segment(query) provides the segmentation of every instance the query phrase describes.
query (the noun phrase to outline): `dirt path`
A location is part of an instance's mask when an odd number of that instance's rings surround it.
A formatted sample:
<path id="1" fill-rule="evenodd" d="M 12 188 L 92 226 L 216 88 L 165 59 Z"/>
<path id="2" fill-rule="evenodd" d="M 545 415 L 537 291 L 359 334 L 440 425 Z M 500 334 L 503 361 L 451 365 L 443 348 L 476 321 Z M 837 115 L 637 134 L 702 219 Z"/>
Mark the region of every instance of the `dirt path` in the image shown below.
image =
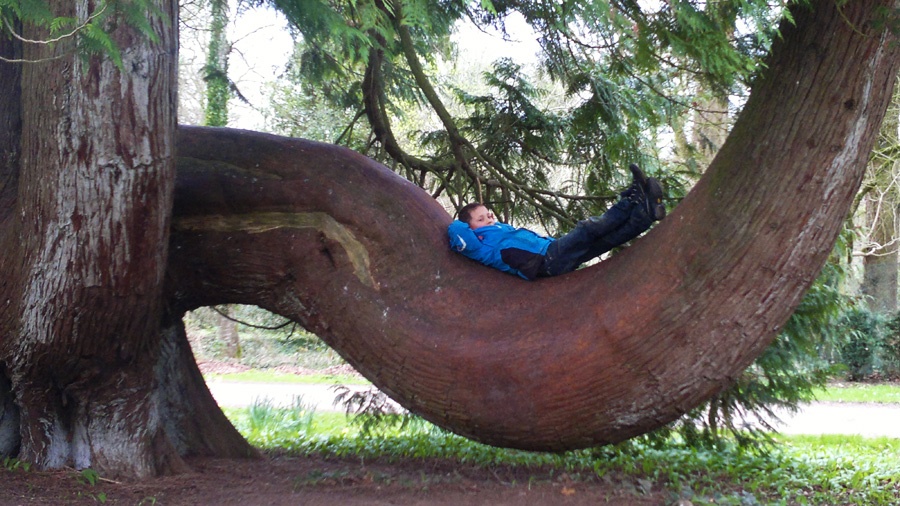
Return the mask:
<path id="1" fill-rule="evenodd" d="M 859 435 L 867 437 L 876 437 L 880 436 L 900 438 L 900 404 L 850 403 L 812 403 L 802 407 L 797 413 L 781 412 L 780 417 L 783 422 L 775 427 L 781 432 L 787 434 L 836 434 Z M 301 397 L 304 403 L 312 406 L 318 411 L 339 411 L 343 408 L 333 406 L 335 394 L 332 386 L 323 384 L 261 384 L 211 381 L 208 385 L 213 395 L 221 406 L 237 407 L 250 405 L 255 399 L 268 398 L 276 405 L 289 406 L 297 396 Z M 368 386 L 350 386 L 355 389 L 366 390 Z"/>
<path id="2" fill-rule="evenodd" d="M 159 478 L 136 484 L 118 483 L 104 480 L 92 485 L 79 478 L 75 471 L 37 472 L 8 471 L 0 468 L 0 506 L 41 505 L 121 505 L 190 506 L 205 505 L 228 506 L 406 506 L 410 505 L 453 506 L 473 505 L 508 506 L 570 505 L 657 506 L 676 504 L 671 493 L 652 483 L 643 483 L 627 477 L 608 475 L 603 477 L 568 475 L 548 470 L 526 470 L 498 467 L 488 470 L 442 461 L 361 462 L 357 459 L 299 458 L 271 456 L 254 460 L 195 459 L 188 461 L 194 472 L 190 474 Z"/>

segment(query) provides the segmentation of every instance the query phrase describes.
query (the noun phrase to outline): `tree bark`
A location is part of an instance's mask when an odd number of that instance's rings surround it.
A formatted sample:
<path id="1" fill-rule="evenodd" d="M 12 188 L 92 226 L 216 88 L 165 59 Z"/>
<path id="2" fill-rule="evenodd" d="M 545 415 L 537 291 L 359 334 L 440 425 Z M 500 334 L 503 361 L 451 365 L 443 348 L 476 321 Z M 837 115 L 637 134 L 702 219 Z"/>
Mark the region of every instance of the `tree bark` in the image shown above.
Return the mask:
<path id="1" fill-rule="evenodd" d="M 826 261 L 857 189 L 893 86 L 899 57 L 893 37 L 870 27 L 877 0 L 845 4 L 842 13 L 829 1 L 812 11 L 796 9 L 797 26 L 787 26 L 729 139 L 699 183 L 667 219 L 621 255 L 569 275 L 529 283 L 471 262 L 447 250 L 446 227 L 452 218 L 427 194 L 373 161 L 333 146 L 231 130 L 181 129 L 169 293 L 179 310 L 222 303 L 255 304 L 296 320 L 328 342 L 359 371 L 409 410 L 460 434 L 489 444 L 535 450 L 563 450 L 617 442 L 662 426 L 727 386 L 771 343 Z"/>
<path id="2" fill-rule="evenodd" d="M 239 335 L 236 322 L 228 316 L 229 306 L 223 306 L 217 309 L 217 336 L 219 340 L 225 343 L 226 351 L 226 355 L 230 358 L 239 358 L 241 352 Z"/>
<path id="3" fill-rule="evenodd" d="M 866 301 L 870 310 L 881 313 L 890 313 L 896 311 L 897 307 L 898 261 L 898 248 L 893 244 L 897 237 L 895 217 L 896 211 L 896 206 L 893 192 L 887 191 L 883 199 L 867 198 L 866 203 L 866 222 L 870 231 L 869 242 L 874 244 L 883 245 L 878 251 L 863 257 L 864 273 L 861 289 L 862 294 L 867 297 Z M 893 169 L 893 164 L 889 164 L 888 170 Z"/>
<path id="4" fill-rule="evenodd" d="M 181 456 L 212 456 L 226 458 L 256 457 L 260 454 L 236 431 L 217 404 L 208 389 L 192 353 L 180 316 L 164 326 L 161 333 L 162 349 L 155 371 L 158 382 L 159 416 L 163 423 L 169 438 Z"/>
<path id="5" fill-rule="evenodd" d="M 20 423 L 19 414 L 19 410 L 15 404 L 10 382 L 6 375 L 0 369 L 0 459 L 18 454 L 20 440 L 19 433 L 19 427 Z"/>
<path id="6" fill-rule="evenodd" d="M 11 246 L 0 257 L 0 301 L 9 300 L 14 295 L 11 291 L 11 274 L 18 266 L 14 245 L 18 244 L 19 230 L 14 211 L 18 185 L 19 159 L 21 128 L 21 65 L 0 61 L 0 247 Z M 18 407 L 15 403 L 8 371 L 4 363 L 0 362 L 0 458 L 17 454 L 20 442 L 19 427 L 20 420 Z M 0 35 L 0 56 L 10 60 L 19 60 L 22 56 L 21 42 Z M 0 349 L 6 340 L 7 330 L 13 325 L 16 317 L 11 311 L 0 309 Z"/>
<path id="7" fill-rule="evenodd" d="M 21 67 L 22 136 L 16 220 L 21 232 L 15 244 L 5 243 L 5 252 L 15 252 L 17 266 L 6 265 L 3 274 L 9 276 L 13 303 L 4 308 L 5 329 L 4 352 L 21 416 L 21 458 L 48 469 L 64 466 L 91 467 L 108 476 L 142 477 L 184 468 L 157 416 L 153 372 L 159 352 L 159 334 L 163 308 L 161 294 L 166 264 L 174 169 L 176 35 L 174 22 L 177 2 L 162 0 L 153 3 L 163 17 L 149 20 L 160 41 L 155 44 L 123 22 L 110 34 L 122 50 L 122 69 L 105 57 L 82 58 L 75 53 L 73 42 L 62 41 L 54 46 L 28 44 L 23 53 L 26 59 L 44 61 Z M 92 1 L 65 2 L 56 0 L 50 6 L 54 13 L 83 19 L 98 6 Z M 47 33 L 26 27 L 26 39 L 45 40 Z"/>

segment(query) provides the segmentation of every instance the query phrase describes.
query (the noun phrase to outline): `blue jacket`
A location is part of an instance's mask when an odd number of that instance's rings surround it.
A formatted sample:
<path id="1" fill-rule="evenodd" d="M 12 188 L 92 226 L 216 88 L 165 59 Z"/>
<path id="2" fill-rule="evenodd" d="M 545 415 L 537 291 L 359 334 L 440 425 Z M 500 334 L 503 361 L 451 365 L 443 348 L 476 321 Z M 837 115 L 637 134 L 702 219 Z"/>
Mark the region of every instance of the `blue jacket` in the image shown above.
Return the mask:
<path id="1" fill-rule="evenodd" d="M 486 265 L 530 280 L 536 278 L 547 249 L 556 239 L 541 236 L 528 229 L 516 228 L 504 223 L 498 223 L 473 230 L 464 222 L 456 220 L 447 228 L 451 249 Z"/>

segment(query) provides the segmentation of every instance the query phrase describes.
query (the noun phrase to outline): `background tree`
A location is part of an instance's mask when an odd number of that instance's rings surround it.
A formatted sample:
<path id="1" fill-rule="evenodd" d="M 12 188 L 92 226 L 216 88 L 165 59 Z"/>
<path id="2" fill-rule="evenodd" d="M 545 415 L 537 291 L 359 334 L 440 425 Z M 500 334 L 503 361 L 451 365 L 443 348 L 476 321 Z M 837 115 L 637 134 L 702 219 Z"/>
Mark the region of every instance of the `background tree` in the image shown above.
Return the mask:
<path id="1" fill-rule="evenodd" d="M 874 151 L 868 174 L 860 194 L 865 219 L 864 234 L 859 242 L 863 263 L 864 274 L 860 290 L 871 310 L 883 314 L 894 312 L 897 308 L 897 299 L 899 244 L 897 214 L 900 198 L 898 194 L 898 178 L 900 178 L 898 125 L 898 116 L 900 112 L 900 100 L 895 96 L 882 127 L 877 146 Z"/>
<path id="2" fill-rule="evenodd" d="M 228 0 L 210 0 L 211 17 L 210 26 L 210 35 L 207 58 L 205 69 L 206 73 L 207 93 L 206 113 L 205 124 L 209 126 L 227 126 L 228 110 L 227 106 L 230 93 L 230 82 L 228 76 L 228 57 L 230 50 L 225 29 L 228 22 Z"/>

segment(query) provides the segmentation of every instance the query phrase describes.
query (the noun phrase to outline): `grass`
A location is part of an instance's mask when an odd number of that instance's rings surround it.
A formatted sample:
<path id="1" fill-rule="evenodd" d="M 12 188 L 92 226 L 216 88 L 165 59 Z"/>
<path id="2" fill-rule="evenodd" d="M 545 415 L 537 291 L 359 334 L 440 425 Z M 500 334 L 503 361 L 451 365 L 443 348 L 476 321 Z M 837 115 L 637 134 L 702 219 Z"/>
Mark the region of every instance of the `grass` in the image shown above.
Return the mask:
<path id="1" fill-rule="evenodd" d="M 848 384 L 831 384 L 827 389 L 817 391 L 815 394 L 817 401 L 825 402 L 870 403 L 900 403 L 900 384 L 895 383 L 873 384 L 862 384 L 858 383 Z"/>
<path id="2" fill-rule="evenodd" d="M 896 464 L 896 456 L 900 451 L 900 440 L 851 436 L 776 436 L 777 443 L 765 452 L 751 452 L 728 445 L 715 449 L 698 449 L 673 440 L 661 445 L 638 438 L 619 445 L 561 453 L 528 452 L 490 447 L 457 436 L 414 417 L 404 425 L 384 425 L 373 434 L 364 435 L 359 422 L 340 413 L 313 413 L 299 402 L 291 409 L 280 409 L 267 405 L 227 410 L 226 414 L 253 445 L 265 449 L 367 460 L 376 458 L 399 459 L 448 459 L 488 470 L 497 465 L 511 466 L 526 469 L 549 468 L 598 480 L 612 473 L 628 475 L 638 482 L 659 484 L 696 505 L 839 504 L 894 505 L 900 503 L 900 469 Z"/>

